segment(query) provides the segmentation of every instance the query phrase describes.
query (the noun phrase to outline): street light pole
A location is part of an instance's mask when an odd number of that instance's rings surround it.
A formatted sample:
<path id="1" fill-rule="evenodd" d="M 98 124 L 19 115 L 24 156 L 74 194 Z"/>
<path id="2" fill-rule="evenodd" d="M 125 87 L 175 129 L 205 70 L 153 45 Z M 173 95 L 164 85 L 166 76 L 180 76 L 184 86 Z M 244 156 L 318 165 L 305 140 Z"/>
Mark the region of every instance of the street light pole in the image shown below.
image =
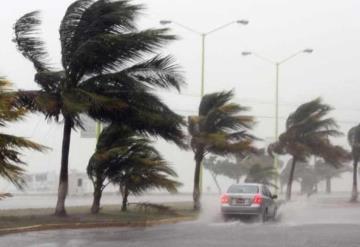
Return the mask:
<path id="1" fill-rule="evenodd" d="M 278 138 L 279 132 L 279 71 L 280 63 L 276 63 L 275 66 L 276 73 L 275 90 L 275 140 L 279 139 Z"/>
<path id="2" fill-rule="evenodd" d="M 166 25 L 173 24 L 182 28 L 201 37 L 201 82 L 200 93 L 201 97 L 204 96 L 205 92 L 205 57 L 206 39 L 208 35 L 212 34 L 221 30 L 233 24 L 236 24 L 247 25 L 250 21 L 243 19 L 240 20 L 232 21 L 217 27 L 207 32 L 200 32 L 192 28 L 177 22 L 170 20 L 161 20 L 160 23 L 162 25 Z"/>
<path id="3" fill-rule="evenodd" d="M 206 34 L 202 34 L 201 37 L 202 43 L 201 60 L 201 89 L 200 94 L 202 98 L 204 95 L 205 87 L 204 83 L 205 85 L 205 44 Z"/>
<path id="4" fill-rule="evenodd" d="M 279 61 L 275 61 L 273 60 L 253 52 L 247 51 L 242 52 L 242 56 L 254 55 L 254 56 L 275 66 L 275 122 L 274 135 L 275 141 L 277 141 L 279 136 L 279 75 L 280 65 L 284 64 L 298 55 L 302 53 L 306 53 L 309 54 L 313 52 L 313 49 L 311 49 L 307 48 L 299 51 L 289 56 L 284 59 Z M 280 172 L 279 163 L 277 154 L 275 154 L 274 161 L 274 167 L 278 173 Z M 279 181 L 277 177 L 276 180 L 275 184 L 278 185 Z"/>

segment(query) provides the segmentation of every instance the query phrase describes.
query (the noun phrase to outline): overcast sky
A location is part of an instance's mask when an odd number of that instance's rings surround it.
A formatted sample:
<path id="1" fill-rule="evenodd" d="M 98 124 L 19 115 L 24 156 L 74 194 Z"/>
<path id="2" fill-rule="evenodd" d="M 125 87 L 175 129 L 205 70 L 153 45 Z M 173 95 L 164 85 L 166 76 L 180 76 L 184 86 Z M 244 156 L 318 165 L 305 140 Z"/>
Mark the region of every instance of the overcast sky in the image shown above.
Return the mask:
<path id="1" fill-rule="evenodd" d="M 256 135 L 265 139 L 274 135 L 274 87 L 275 73 L 274 66 L 252 56 L 242 57 L 240 52 L 250 50 L 277 61 L 305 48 L 315 49 L 313 55 L 302 54 L 280 67 L 280 103 L 281 129 L 283 130 L 285 117 L 300 104 L 320 96 L 327 103 L 335 107 L 333 114 L 339 122 L 342 131 L 347 132 L 349 128 L 359 122 L 360 98 L 357 94 L 360 80 L 359 62 L 360 58 L 360 13 L 360 0 L 225 0 L 221 1 L 205 0 L 148 0 L 139 2 L 145 4 L 147 8 L 139 23 L 139 28 L 159 27 L 159 19 L 170 19 L 199 31 L 205 32 L 233 20 L 248 19 L 250 25 L 244 26 L 235 24 L 208 36 L 206 43 L 206 92 L 234 89 L 236 93 L 236 102 L 252 107 L 251 113 L 257 117 L 258 124 L 255 131 Z M 18 89 L 37 88 L 33 81 L 34 71 L 32 64 L 20 55 L 11 41 L 13 37 L 12 27 L 16 19 L 27 12 L 40 9 L 42 11 L 43 23 L 42 33 L 54 64 L 59 66 L 60 50 L 58 27 L 66 9 L 72 0 L 53 1 L 47 0 L 12 0 L 3 5 L 3 10 L 0 16 L 0 75 L 7 76 Z M 161 93 L 164 99 L 176 111 L 184 115 L 195 114 L 199 100 L 200 88 L 200 37 L 177 26 L 171 26 L 173 32 L 182 38 L 167 47 L 161 53 L 174 55 L 186 73 L 187 85 L 180 96 L 175 92 Z M 36 172 L 59 169 L 60 158 L 62 126 L 45 122 L 42 116 L 29 115 L 26 121 L 9 127 L 11 132 L 28 137 L 52 148 L 47 154 L 27 153 L 25 158 L 29 163 L 29 171 Z M 181 180 L 185 183 L 184 190 L 191 190 L 194 164 L 191 152 L 182 152 L 176 147 L 160 141 L 156 144 L 162 153 L 175 165 Z M 78 133 L 73 133 L 70 157 L 70 169 L 84 170 L 95 145 L 95 139 L 81 139 Z M 346 145 L 346 138 L 339 138 L 336 142 Z"/>

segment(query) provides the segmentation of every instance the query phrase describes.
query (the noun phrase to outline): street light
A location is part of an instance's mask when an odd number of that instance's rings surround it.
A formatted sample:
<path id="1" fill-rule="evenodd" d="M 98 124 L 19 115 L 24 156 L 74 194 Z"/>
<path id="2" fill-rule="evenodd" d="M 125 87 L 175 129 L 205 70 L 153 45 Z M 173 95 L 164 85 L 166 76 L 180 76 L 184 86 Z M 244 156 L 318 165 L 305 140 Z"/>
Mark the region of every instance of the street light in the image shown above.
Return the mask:
<path id="1" fill-rule="evenodd" d="M 305 49 L 299 50 L 299 51 L 281 60 L 276 61 L 268 58 L 257 53 L 256 53 L 249 51 L 245 51 L 241 52 L 242 56 L 248 56 L 252 55 L 275 66 L 276 73 L 275 88 L 275 140 L 279 139 L 278 138 L 279 122 L 279 66 L 299 55 L 304 53 L 309 54 L 313 53 L 313 49 L 309 48 Z M 275 170 L 279 171 L 278 159 L 277 155 L 275 155 L 274 164 Z M 276 181 L 276 184 L 278 184 L 278 181 Z"/>
<path id="2" fill-rule="evenodd" d="M 201 43 L 202 47 L 201 52 L 201 88 L 200 92 L 203 97 L 205 88 L 204 89 L 205 79 L 205 41 L 207 36 L 218 31 L 223 29 L 233 24 L 248 25 L 249 21 L 244 19 L 240 19 L 238 20 L 232 21 L 228 23 L 226 23 L 211 30 L 207 32 L 200 32 L 192 28 L 177 22 L 170 20 L 161 20 L 160 23 L 162 25 L 168 25 L 173 24 L 182 28 L 188 31 L 196 34 L 200 36 L 201 36 Z"/>

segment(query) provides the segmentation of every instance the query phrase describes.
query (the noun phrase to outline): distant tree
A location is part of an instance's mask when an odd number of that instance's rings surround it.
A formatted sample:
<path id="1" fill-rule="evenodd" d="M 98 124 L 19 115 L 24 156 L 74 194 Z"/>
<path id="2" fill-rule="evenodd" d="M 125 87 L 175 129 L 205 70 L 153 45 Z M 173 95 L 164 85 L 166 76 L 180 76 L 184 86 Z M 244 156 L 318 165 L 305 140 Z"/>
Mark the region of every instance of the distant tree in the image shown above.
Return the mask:
<path id="1" fill-rule="evenodd" d="M 316 188 L 319 181 L 320 181 L 314 169 L 314 167 L 307 162 L 297 162 L 297 164 L 294 171 L 293 180 L 294 181 L 298 182 L 300 185 L 300 193 L 310 195 L 316 192 Z M 290 159 L 282 171 L 280 175 L 280 183 L 282 187 L 287 184 L 287 183 L 289 179 L 291 169 L 293 161 L 293 159 Z"/>
<path id="2" fill-rule="evenodd" d="M 276 188 L 276 186 L 273 182 L 279 175 L 277 171 L 274 166 L 274 158 L 266 154 L 265 149 L 260 149 L 257 153 L 249 154 L 245 157 L 236 156 L 237 158 L 237 163 L 242 169 L 242 175 L 245 176 L 245 182 L 262 183 Z M 279 159 L 279 167 L 282 168 L 282 163 Z"/>
<path id="3" fill-rule="evenodd" d="M 25 162 L 21 158 L 20 150 L 27 149 L 39 151 L 45 151 L 46 147 L 21 137 L 0 133 L 0 176 L 6 179 L 21 189 L 24 183 L 23 176 Z M 11 88 L 11 83 L 2 77 L 0 77 L 0 127 L 6 127 L 7 123 L 14 122 L 21 120 L 26 113 L 26 109 L 22 107 L 17 106 L 16 97 L 16 93 Z M 10 195 L 5 193 L 0 195 L 0 198 Z"/>
<path id="4" fill-rule="evenodd" d="M 108 122 L 115 121 L 152 134 L 161 132 L 164 138 L 170 140 L 182 135 L 183 119 L 168 108 L 153 92 L 154 88 L 180 88 L 184 81 L 178 67 L 170 56 L 160 57 L 157 50 L 176 37 L 168 34 L 168 29 L 151 29 L 140 31 L 136 28 L 136 20 L 143 7 L 126 0 L 113 1 L 109 0 L 77 0 L 68 7 L 60 26 L 61 55 L 62 69 L 58 71 L 49 65 L 47 53 L 44 48 L 44 44 L 38 37 L 38 29 L 41 22 L 37 11 L 26 14 L 17 21 L 14 27 L 15 33 L 15 41 L 20 52 L 33 63 L 36 70 L 35 82 L 40 86 L 40 90 L 22 91 L 19 98 L 21 104 L 31 110 L 43 113 L 46 117 L 64 123 L 58 197 L 55 215 L 60 216 L 66 215 L 65 204 L 68 187 L 68 162 L 70 146 L 70 139 L 72 130 L 82 127 L 81 115 L 87 115 L 96 120 Z"/>
<path id="5" fill-rule="evenodd" d="M 232 91 L 228 92 L 223 92 L 208 94 L 202 97 L 199 109 L 199 114 L 196 116 L 190 116 L 188 120 L 188 129 L 191 136 L 191 146 L 195 155 L 195 161 L 194 188 L 193 192 L 194 208 L 196 210 L 200 209 L 200 172 L 202 161 L 207 153 L 211 153 L 219 155 L 224 155 L 248 153 L 255 150 L 253 143 L 255 138 L 247 132 L 251 129 L 254 123 L 253 117 L 249 116 L 241 115 L 241 113 L 249 109 L 230 102 L 234 95 Z"/>
<path id="6" fill-rule="evenodd" d="M 235 161 L 226 158 L 224 159 L 215 159 L 215 156 L 210 156 L 210 158 L 205 160 L 204 165 L 205 169 L 209 170 L 214 174 L 213 177 L 216 176 L 221 175 L 229 178 L 234 180 L 238 184 L 243 177 L 245 182 L 261 183 L 276 187 L 273 181 L 278 175 L 278 174 L 273 165 L 273 158 L 265 154 L 265 150 L 261 149 L 255 153 L 249 154 L 245 157 L 236 157 Z"/>
<path id="7" fill-rule="evenodd" d="M 331 182 L 332 178 L 340 177 L 342 173 L 351 171 L 350 167 L 346 166 L 340 167 L 335 167 L 330 164 L 327 164 L 324 160 L 320 159 L 316 159 L 314 170 L 315 173 L 318 178 L 319 182 L 324 180 L 326 185 L 325 189 L 326 193 L 330 194 L 332 189 Z"/>
<path id="8" fill-rule="evenodd" d="M 219 160 L 218 167 L 221 167 L 220 174 L 224 176 L 234 180 L 236 184 L 237 183 L 240 183 L 240 179 L 245 175 L 245 172 L 242 166 L 237 163 L 236 161 L 232 161 L 229 159 L 222 159 L 224 160 Z"/>
<path id="9" fill-rule="evenodd" d="M 0 200 L 5 199 L 3 198 L 11 197 L 11 194 L 9 193 L 0 193 Z"/>
<path id="10" fill-rule="evenodd" d="M 326 118 L 332 107 L 322 103 L 320 99 L 316 99 L 302 105 L 293 113 L 288 118 L 286 124 L 286 131 L 280 135 L 279 140 L 269 146 L 269 152 L 272 153 L 274 152 L 281 155 L 288 154 L 292 156 L 292 166 L 291 164 L 289 179 L 287 185 L 286 199 L 291 200 L 291 191 L 295 168 L 298 161 L 305 162 L 313 155 L 323 158 L 326 162 L 335 166 L 341 166 L 349 157 L 348 152 L 341 147 L 332 144 L 328 138 L 341 135 L 341 133 L 337 129 L 338 127 L 334 119 L 330 118 Z"/>
<path id="11" fill-rule="evenodd" d="M 358 174 L 357 176 L 358 170 L 358 164 L 360 156 L 360 124 L 350 129 L 348 133 L 348 141 L 351 147 L 351 151 L 353 162 L 353 179 L 352 192 L 350 201 L 353 202 L 357 202 L 358 198 L 358 191 L 357 180 Z"/>
<path id="12" fill-rule="evenodd" d="M 272 181 L 278 176 L 278 173 L 274 167 L 268 167 L 261 165 L 263 164 L 257 163 L 259 164 L 254 164 L 249 170 L 246 177 L 245 182 L 250 183 L 259 183 L 271 186 L 275 188 L 277 188 L 276 184 Z"/>
<path id="13" fill-rule="evenodd" d="M 177 187 L 182 185 L 169 177 L 177 177 L 175 172 L 156 150 L 148 139 L 137 133 L 127 127 L 115 124 L 112 124 L 103 130 L 99 138 L 96 151 L 91 158 L 88 165 L 87 172 L 94 185 L 94 198 L 91 212 L 95 214 L 99 212 L 100 206 L 100 202 L 103 189 L 110 183 L 119 185 L 122 189 L 123 201 L 121 210 L 126 211 L 127 207 L 128 197 L 130 193 L 137 195 L 142 193 L 147 190 L 156 188 L 159 189 L 165 189 L 171 192 L 177 192 Z"/>
<path id="14" fill-rule="evenodd" d="M 217 176 L 222 175 L 222 168 L 221 164 L 219 160 L 218 159 L 217 161 L 215 156 L 210 156 L 210 157 L 205 159 L 203 164 L 205 169 L 208 170 L 211 175 L 218 190 L 218 193 L 221 194 L 222 192 L 221 186 L 220 185 L 217 179 Z"/>

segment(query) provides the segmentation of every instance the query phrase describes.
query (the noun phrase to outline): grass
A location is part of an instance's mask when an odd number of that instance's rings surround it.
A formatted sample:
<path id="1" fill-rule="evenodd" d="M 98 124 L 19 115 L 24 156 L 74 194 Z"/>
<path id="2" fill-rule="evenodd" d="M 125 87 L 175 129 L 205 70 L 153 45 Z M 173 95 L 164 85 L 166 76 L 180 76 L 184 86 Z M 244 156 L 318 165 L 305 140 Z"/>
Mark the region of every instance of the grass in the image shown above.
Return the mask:
<path id="1" fill-rule="evenodd" d="M 72 227 L 80 228 L 83 226 L 112 226 L 121 225 L 126 226 L 146 224 L 147 222 L 168 219 L 180 219 L 185 217 L 190 218 L 196 218 L 196 213 L 192 211 L 192 204 L 188 202 L 179 202 L 163 204 L 170 210 L 164 210 L 146 206 L 139 206 L 131 203 L 127 212 L 120 212 L 120 205 L 107 205 L 103 206 L 99 214 L 95 215 L 91 215 L 89 207 L 67 207 L 68 216 L 60 218 L 53 215 L 54 209 L 50 208 L 42 209 L 32 209 L 4 210 L 0 211 L 0 231 L 11 228 L 27 227 L 40 225 L 46 229 L 46 226 L 57 225 L 62 225 L 66 228 L 74 228 Z"/>

